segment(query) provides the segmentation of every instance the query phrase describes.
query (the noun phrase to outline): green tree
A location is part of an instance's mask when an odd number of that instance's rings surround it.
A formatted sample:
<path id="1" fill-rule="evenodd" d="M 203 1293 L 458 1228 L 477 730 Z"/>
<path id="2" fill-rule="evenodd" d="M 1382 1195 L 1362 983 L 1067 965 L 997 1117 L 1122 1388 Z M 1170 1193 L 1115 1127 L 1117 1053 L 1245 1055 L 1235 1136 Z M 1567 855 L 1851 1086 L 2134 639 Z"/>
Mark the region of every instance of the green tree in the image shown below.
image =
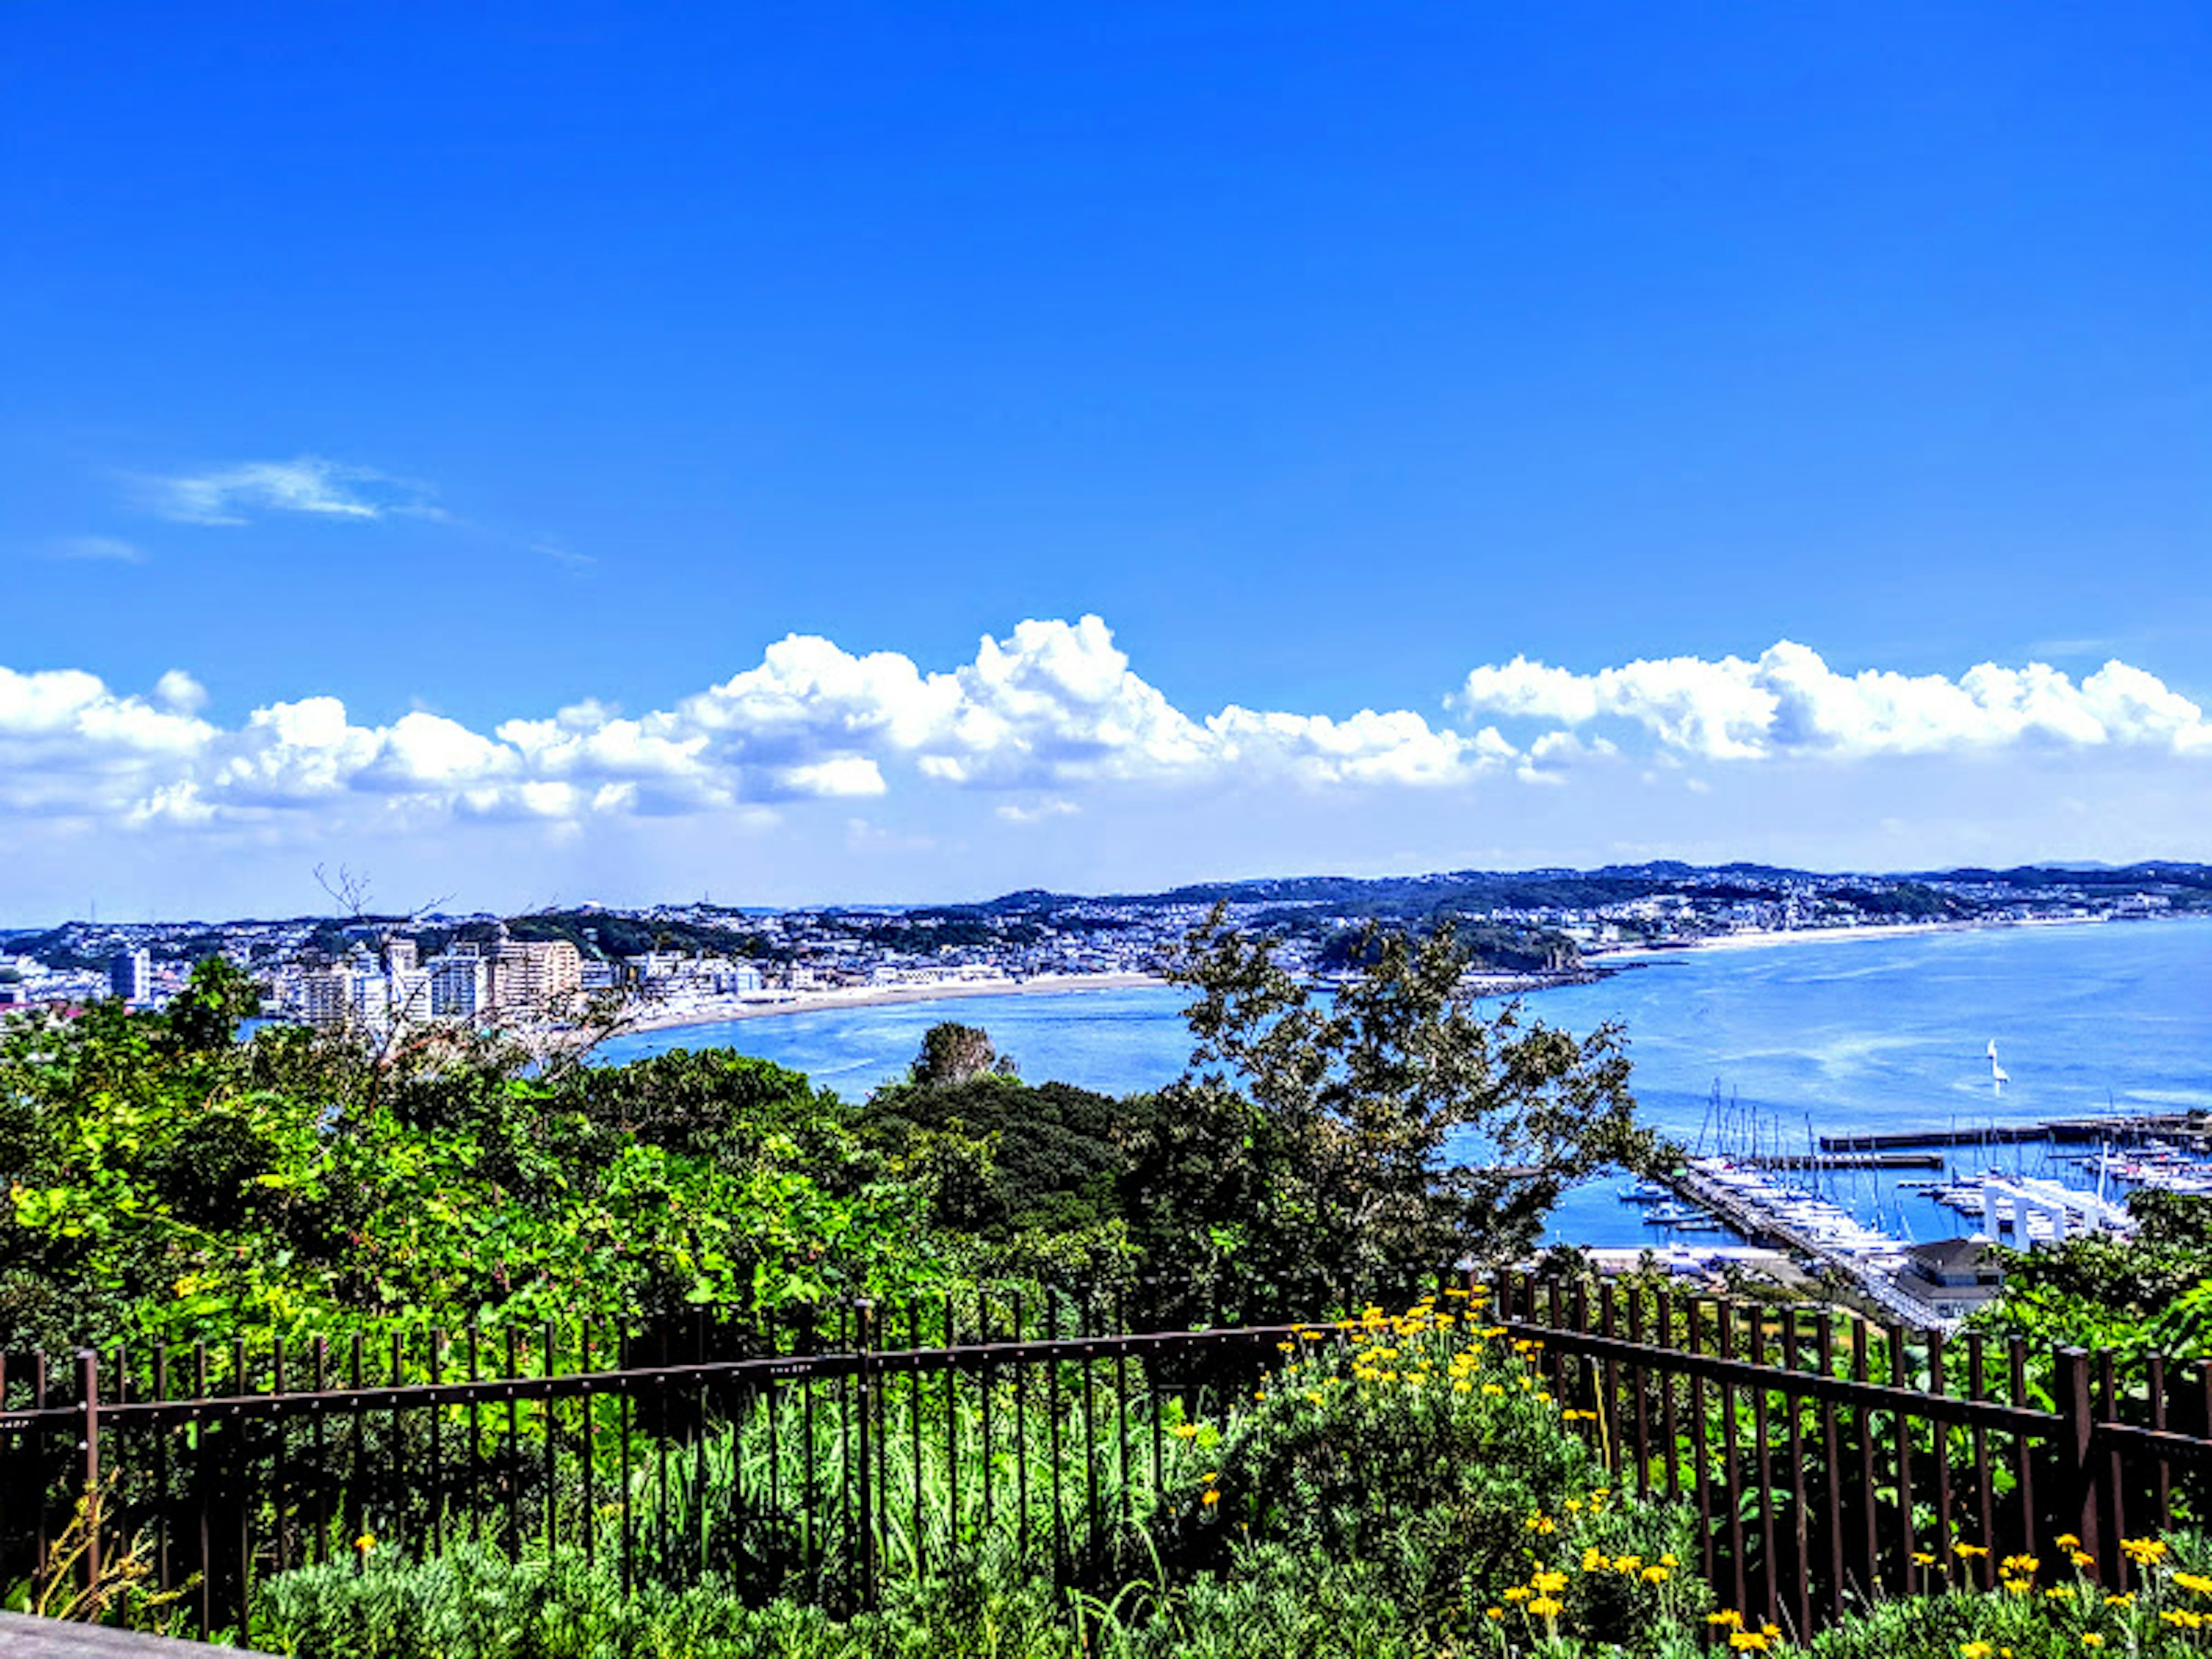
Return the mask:
<path id="1" fill-rule="evenodd" d="M 1644 1165 L 1658 1145 L 1636 1119 L 1622 1032 L 1608 1024 L 1585 1038 L 1527 1018 L 1516 1004 L 1485 1017 L 1462 984 L 1466 951 L 1449 925 L 1419 938 L 1383 931 L 1354 957 L 1363 966 L 1325 1000 L 1275 964 L 1271 939 L 1237 931 L 1218 909 L 1186 939 L 1170 975 L 1195 994 L 1186 1013 L 1197 1044 L 1186 1074 L 1133 1115 L 1127 1133 L 1124 1208 L 1150 1270 L 1194 1298 L 1234 1285 L 1240 1296 L 1310 1310 L 1347 1291 L 1379 1291 L 1470 1260 L 1486 1262 L 1521 1254 L 1534 1242 L 1540 1219 L 1566 1187 L 1612 1164 Z"/>

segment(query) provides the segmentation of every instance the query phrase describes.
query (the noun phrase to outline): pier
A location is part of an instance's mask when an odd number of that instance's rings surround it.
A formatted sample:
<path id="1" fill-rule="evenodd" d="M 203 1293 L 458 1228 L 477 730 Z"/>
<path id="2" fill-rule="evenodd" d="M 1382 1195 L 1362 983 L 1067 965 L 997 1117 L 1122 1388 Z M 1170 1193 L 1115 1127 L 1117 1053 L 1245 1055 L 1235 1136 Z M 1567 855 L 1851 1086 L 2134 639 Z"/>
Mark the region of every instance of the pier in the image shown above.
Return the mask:
<path id="1" fill-rule="evenodd" d="M 1942 1154 L 1933 1152 L 1863 1151 L 1824 1152 L 1815 1156 L 1796 1155 L 1764 1156 L 1741 1160 L 1749 1166 L 1766 1170 L 1796 1170 L 1943 1169 L 1947 1162 Z"/>
<path id="2" fill-rule="evenodd" d="M 2094 1143 L 2155 1136 L 2203 1143 L 2212 1137 L 2212 1123 L 2201 1114 L 2155 1114 L 2124 1116 L 2109 1115 L 2049 1120 L 2033 1123 L 1984 1125 L 1978 1127 L 1820 1136 L 1819 1146 L 1823 1153 L 1880 1152 L 1896 1149 L 2006 1145 L 2048 1140 L 2064 1143 Z"/>
<path id="3" fill-rule="evenodd" d="M 1790 1224 L 1727 1186 L 1686 1164 L 1651 1176 L 1671 1190 L 1679 1200 L 1711 1212 L 1750 1244 L 1785 1250 L 1820 1267 L 1831 1268 L 1868 1298 L 1918 1329 L 1947 1323 L 1923 1303 L 1899 1288 L 1890 1275 L 1868 1261 Z"/>

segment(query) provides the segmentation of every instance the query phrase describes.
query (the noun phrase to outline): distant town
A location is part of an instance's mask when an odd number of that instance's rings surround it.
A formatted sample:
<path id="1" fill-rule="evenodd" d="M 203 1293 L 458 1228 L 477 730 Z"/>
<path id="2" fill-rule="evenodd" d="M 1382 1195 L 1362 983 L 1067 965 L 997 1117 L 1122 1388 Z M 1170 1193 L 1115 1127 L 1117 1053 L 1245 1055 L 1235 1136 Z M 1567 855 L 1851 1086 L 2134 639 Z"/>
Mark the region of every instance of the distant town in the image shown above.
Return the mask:
<path id="1" fill-rule="evenodd" d="M 1621 952 L 1838 929 L 2139 920 L 2212 912 L 2212 866 L 2180 863 L 1954 870 L 1905 875 L 1827 874 L 1741 864 L 1708 867 L 1665 862 L 1586 871 L 1464 872 L 1372 879 L 1312 877 L 1212 884 L 1148 895 L 1084 896 L 1029 890 L 978 903 L 770 909 L 699 902 L 629 908 L 590 904 L 524 914 L 309 916 L 279 921 L 75 921 L 46 929 L 0 929 L 0 1006 L 68 1009 L 112 996 L 156 1007 L 181 988 L 196 961 L 220 953 L 261 983 L 270 1016 L 316 1025 L 388 1030 L 412 1021 L 679 1024 L 820 1001 L 945 994 L 1154 975 L 1187 932 L 1221 904 L 1233 923 L 1279 936 L 1278 961 L 1298 975 L 1323 981 L 1354 964 L 1370 929 L 1455 925 L 1472 948 L 1472 971 L 1494 988 L 1528 988 L 1590 976 Z"/>

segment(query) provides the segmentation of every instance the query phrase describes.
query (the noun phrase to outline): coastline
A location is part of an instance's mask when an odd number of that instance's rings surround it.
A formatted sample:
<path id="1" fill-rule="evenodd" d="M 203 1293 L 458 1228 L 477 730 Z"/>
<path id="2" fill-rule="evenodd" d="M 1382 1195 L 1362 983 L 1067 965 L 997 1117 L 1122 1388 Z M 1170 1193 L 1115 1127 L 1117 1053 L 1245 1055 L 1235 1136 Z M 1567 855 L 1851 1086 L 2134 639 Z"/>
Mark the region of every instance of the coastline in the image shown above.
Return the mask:
<path id="1" fill-rule="evenodd" d="M 817 1012 L 994 997 L 1058 995 L 1105 990 L 1164 988 L 1170 982 L 1162 975 L 1141 971 L 1097 974 L 1066 974 L 918 986 L 848 988 L 788 994 L 776 998 L 731 998 L 669 1009 L 646 1008 L 627 1018 L 612 1035 L 629 1036 Z M 1480 998 L 1521 996 L 1575 984 L 1595 982 L 1680 952 L 1758 949 L 1793 944 L 1838 943 L 1921 935 L 2013 928 L 2044 928 L 2105 925 L 2116 917 L 2083 916 L 1848 925 L 1816 928 L 1752 930 L 1650 945 L 1623 946 L 1585 952 L 1583 969 L 1568 974 L 1510 973 L 1481 975 L 1474 989 Z"/>
<path id="2" fill-rule="evenodd" d="M 1143 973 L 1105 973 L 1079 975 L 1044 975 L 1020 980 L 1011 979 L 921 986 L 848 988 L 792 994 L 775 1000 L 731 998 L 711 1003 L 689 1004 L 678 1009 L 647 1009 L 623 1021 L 614 1035 L 625 1036 L 835 1010 L 846 1010 L 1000 996 L 1073 994 L 1084 992 L 1164 987 L 1170 982 L 1160 975 Z"/>
<path id="3" fill-rule="evenodd" d="M 1651 960 L 1685 951 L 1753 949 L 1800 943 L 1848 942 L 1900 937 L 2018 928 L 2032 929 L 2108 925 L 2115 921 L 2136 919 L 2093 915 L 2072 917 L 2035 917 L 1878 924 L 1857 923 L 1832 927 L 1790 929 L 1759 929 L 1682 939 L 1662 945 L 1632 945 L 1585 952 L 1585 959 L 1599 963 Z"/>

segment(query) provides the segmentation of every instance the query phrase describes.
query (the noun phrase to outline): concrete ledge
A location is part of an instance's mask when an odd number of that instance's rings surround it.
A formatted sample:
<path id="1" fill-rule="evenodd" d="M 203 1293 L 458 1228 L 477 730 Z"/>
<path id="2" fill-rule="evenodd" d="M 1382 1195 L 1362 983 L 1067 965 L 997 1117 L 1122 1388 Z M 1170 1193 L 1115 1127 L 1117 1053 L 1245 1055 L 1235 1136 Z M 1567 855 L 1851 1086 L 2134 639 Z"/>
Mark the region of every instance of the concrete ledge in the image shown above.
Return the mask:
<path id="1" fill-rule="evenodd" d="M 155 1635 L 0 1612 L 0 1655 L 9 1659 L 188 1659 L 194 1655 L 224 1655 L 234 1659 L 267 1659 L 235 1648 L 218 1648 Z"/>

